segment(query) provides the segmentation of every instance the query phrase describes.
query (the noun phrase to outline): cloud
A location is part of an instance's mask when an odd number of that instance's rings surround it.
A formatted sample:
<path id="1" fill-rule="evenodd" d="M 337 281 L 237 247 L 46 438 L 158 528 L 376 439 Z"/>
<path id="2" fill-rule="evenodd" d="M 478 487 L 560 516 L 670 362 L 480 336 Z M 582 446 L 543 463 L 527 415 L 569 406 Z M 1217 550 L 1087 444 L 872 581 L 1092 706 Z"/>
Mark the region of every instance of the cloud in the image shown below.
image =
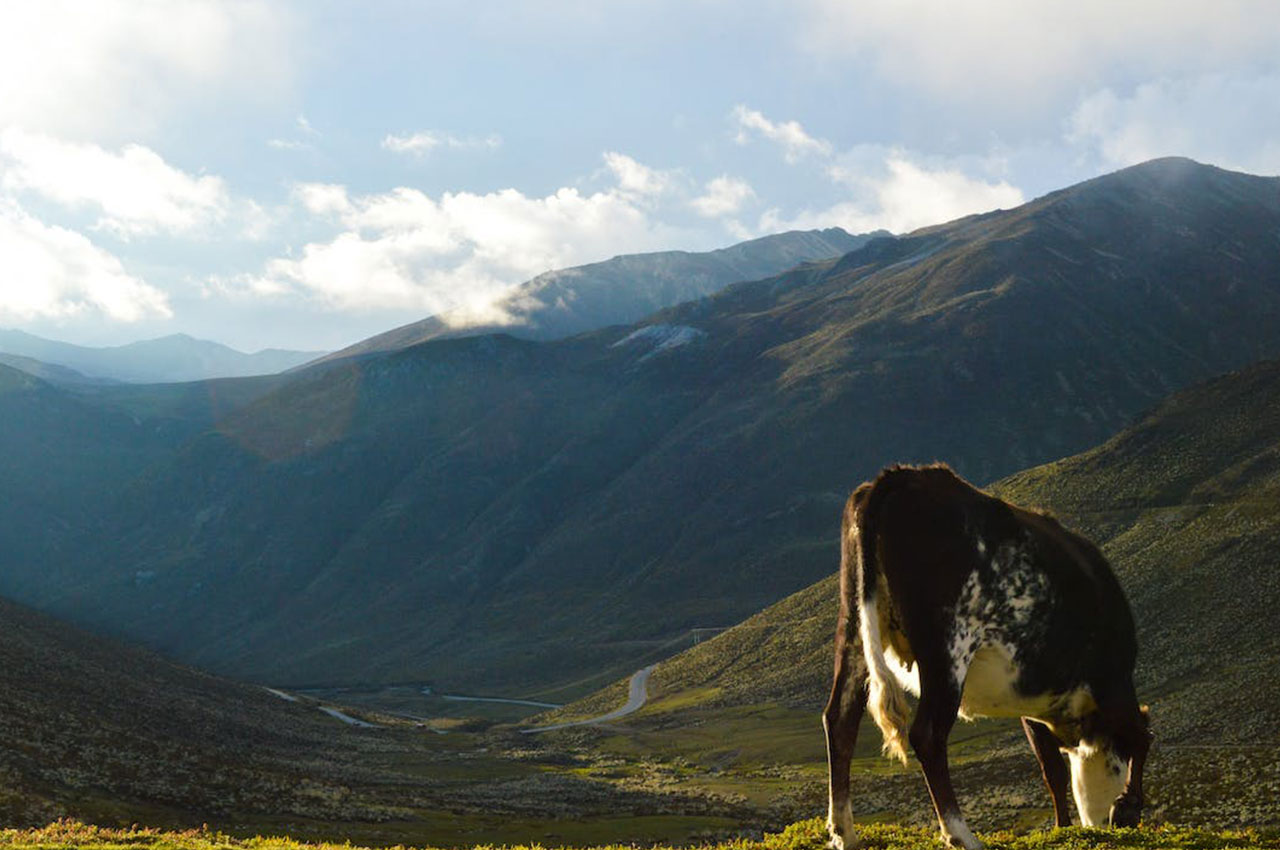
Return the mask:
<path id="1" fill-rule="evenodd" d="M 0 316 L 7 321 L 27 321 L 43 318 L 65 318 L 95 313 L 113 320 L 128 322 L 171 315 L 166 295 L 126 272 L 118 258 L 97 247 L 81 234 L 60 227 L 44 225 L 9 200 L 0 199 L 0 256 L 4 257 L 5 284 L 0 287 Z"/>
<path id="2" fill-rule="evenodd" d="M 352 208 L 345 185 L 314 183 L 302 183 L 295 186 L 293 192 L 295 199 L 301 203 L 308 212 L 319 215 L 327 215 L 350 212 Z"/>
<path id="3" fill-rule="evenodd" d="M 829 175 L 855 192 L 854 199 L 839 202 L 823 209 L 785 216 L 775 210 L 764 213 L 760 225 L 761 233 L 789 229 L 809 229 L 839 226 L 852 233 L 868 232 L 882 228 L 896 233 L 904 233 L 925 226 L 946 222 L 970 214 L 1017 206 L 1024 202 L 1022 191 L 1002 180 L 993 181 L 972 177 L 955 167 L 942 166 L 928 167 L 912 161 L 905 151 L 891 150 L 877 154 L 873 147 L 846 155 L 845 162 L 829 167 Z"/>
<path id="4" fill-rule="evenodd" d="M 1068 142 L 1094 155 L 1105 168 L 1118 168 L 1161 156 L 1182 155 L 1228 168 L 1266 174 L 1280 174 L 1280 73 L 1244 79 L 1212 74 L 1192 79 L 1160 80 L 1140 85 L 1128 96 L 1118 95 L 1108 87 L 1081 99 L 1068 122 Z"/>
<path id="5" fill-rule="evenodd" d="M 32 192 L 69 209 L 95 209 L 101 216 L 95 226 L 123 237 L 161 233 L 193 233 L 205 231 L 224 220 L 233 204 L 225 182 L 214 176 L 192 176 L 172 166 L 151 149 L 135 144 L 126 145 L 116 153 L 92 144 L 71 143 L 11 128 L 0 132 L 0 160 L 5 166 L 0 182 L 8 192 Z"/>
<path id="6" fill-rule="evenodd" d="M 961 3 L 938 3 L 925 0 L 806 0 L 800 10 L 805 19 L 803 45 L 834 59 L 872 65 L 881 78 L 894 85 L 919 90 L 950 100 L 985 103 L 998 107 L 1065 96 L 1073 99 L 1081 88 L 1096 88 L 1105 80 L 1127 77 L 1133 79 L 1249 68 L 1260 63 L 1275 67 L 1280 36 L 1280 19 L 1271 0 L 1230 0 L 1170 3 L 1165 0 L 1129 0 L 1121 4 L 1105 0 L 977 0 Z"/>
<path id="7" fill-rule="evenodd" d="M 402 309 L 438 314 L 461 309 L 487 321 L 503 321 L 488 306 L 512 287 L 546 270 L 570 266 L 620 253 L 669 248 L 678 238 L 675 229 L 653 223 L 644 201 L 663 184 L 660 173 L 620 154 L 605 154 L 606 169 L 616 178 L 613 186 L 589 194 L 568 186 L 543 197 L 530 197 L 512 188 L 490 193 L 448 192 L 436 197 L 405 186 L 385 193 L 350 198 L 344 187 L 327 184 L 302 184 L 294 196 L 312 214 L 335 216 L 344 229 L 330 240 L 306 244 L 297 255 L 269 260 L 261 276 L 212 282 L 212 289 L 223 294 L 300 296 L 335 311 Z"/>
<path id="8" fill-rule="evenodd" d="M 750 109 L 743 105 L 737 105 L 732 113 L 738 124 L 738 130 L 735 139 L 739 144 L 747 144 L 753 131 L 782 147 L 785 161 L 792 164 L 809 155 L 824 157 L 829 156 L 834 152 L 830 142 L 810 136 L 798 122 L 793 120 L 777 123 L 768 119 L 759 111 Z"/>
<path id="9" fill-rule="evenodd" d="M 5 3 L 0 24 L 0 126 L 19 126 L 71 138 L 137 140 L 162 124 L 169 112 L 209 102 L 226 92 L 241 100 L 262 100 L 278 95 L 290 85 L 292 75 L 290 21 L 277 5 L 261 0 L 171 0 L 167 2 L 127 2 L 123 0 L 43 0 L 35 3 Z"/>
<path id="10" fill-rule="evenodd" d="M 756 194 L 748 182 L 739 178 L 723 175 L 706 182 L 704 194 L 690 200 L 689 204 L 699 215 L 709 218 L 715 218 L 734 215 L 741 211 L 746 202 L 755 198 Z"/>
<path id="11" fill-rule="evenodd" d="M 390 151 L 421 157 L 438 148 L 454 150 L 494 150 L 501 146 L 503 140 L 496 133 L 483 137 L 462 137 L 434 130 L 425 130 L 413 133 L 400 135 L 389 134 L 382 140 L 381 147 Z"/>
<path id="12" fill-rule="evenodd" d="M 675 188 L 678 180 L 677 175 L 673 172 L 658 170 L 644 165 L 629 156 L 616 152 L 606 152 L 603 156 L 607 168 L 617 180 L 619 192 L 636 198 L 645 199 L 655 198 L 668 192 Z"/>

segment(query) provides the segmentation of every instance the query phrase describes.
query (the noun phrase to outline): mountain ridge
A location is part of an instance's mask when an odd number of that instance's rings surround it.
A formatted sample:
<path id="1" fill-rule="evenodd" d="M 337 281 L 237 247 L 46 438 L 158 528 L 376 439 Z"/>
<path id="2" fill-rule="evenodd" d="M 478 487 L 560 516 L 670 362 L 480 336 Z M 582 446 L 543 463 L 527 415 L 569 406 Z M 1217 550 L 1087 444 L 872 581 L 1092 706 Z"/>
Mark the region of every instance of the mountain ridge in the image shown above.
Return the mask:
<path id="1" fill-rule="evenodd" d="M 841 255 L 880 235 L 888 235 L 883 231 L 855 236 L 835 227 L 822 230 L 781 232 L 706 252 L 668 251 L 618 255 L 607 260 L 545 272 L 514 288 L 485 312 L 504 315 L 501 322 L 486 321 L 461 311 L 428 318 L 390 330 L 323 357 L 322 361 L 396 350 L 433 339 L 503 332 L 520 338 L 548 341 L 619 324 L 629 324 L 667 306 L 709 294 L 730 283 L 772 275 L 799 264 Z"/>

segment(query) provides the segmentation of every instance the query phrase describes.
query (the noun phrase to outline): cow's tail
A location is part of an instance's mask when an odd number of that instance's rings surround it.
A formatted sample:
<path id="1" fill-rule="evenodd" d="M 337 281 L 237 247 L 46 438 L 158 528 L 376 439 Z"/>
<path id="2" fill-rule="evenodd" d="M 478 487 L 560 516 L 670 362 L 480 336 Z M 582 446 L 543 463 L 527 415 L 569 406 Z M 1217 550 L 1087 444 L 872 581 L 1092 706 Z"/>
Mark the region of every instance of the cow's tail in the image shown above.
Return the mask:
<path id="1" fill-rule="evenodd" d="M 877 554 L 876 519 L 886 481 L 882 478 L 872 490 L 858 514 L 857 537 L 859 556 L 860 628 L 862 644 L 869 675 L 868 710 L 882 734 L 884 754 L 907 763 L 907 738 L 911 715 L 905 691 L 888 666 L 880 627 L 881 619 L 880 606 L 891 604 L 881 580 Z"/>

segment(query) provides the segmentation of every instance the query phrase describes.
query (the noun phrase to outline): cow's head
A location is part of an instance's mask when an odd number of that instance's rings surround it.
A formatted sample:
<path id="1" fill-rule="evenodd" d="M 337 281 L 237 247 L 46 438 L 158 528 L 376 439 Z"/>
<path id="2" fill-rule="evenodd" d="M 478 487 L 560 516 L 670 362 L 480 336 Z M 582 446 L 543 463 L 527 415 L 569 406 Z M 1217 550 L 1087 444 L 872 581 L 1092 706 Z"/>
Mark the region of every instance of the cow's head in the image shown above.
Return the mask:
<path id="1" fill-rule="evenodd" d="M 1071 773 L 1072 789 L 1082 825 L 1090 826 L 1103 826 L 1111 822 L 1111 812 L 1113 804 L 1125 789 L 1127 774 L 1127 761 L 1118 752 L 1113 742 L 1107 739 L 1088 741 L 1083 740 L 1075 747 L 1066 750 Z"/>
<path id="2" fill-rule="evenodd" d="M 1064 749 L 1070 766 L 1073 793 L 1082 824 L 1088 826 L 1136 827 L 1140 821 L 1142 804 L 1141 775 L 1150 738 L 1147 708 L 1143 705 L 1138 725 L 1130 721 L 1128 729 L 1109 734 L 1097 732 L 1081 741 L 1073 748 Z"/>

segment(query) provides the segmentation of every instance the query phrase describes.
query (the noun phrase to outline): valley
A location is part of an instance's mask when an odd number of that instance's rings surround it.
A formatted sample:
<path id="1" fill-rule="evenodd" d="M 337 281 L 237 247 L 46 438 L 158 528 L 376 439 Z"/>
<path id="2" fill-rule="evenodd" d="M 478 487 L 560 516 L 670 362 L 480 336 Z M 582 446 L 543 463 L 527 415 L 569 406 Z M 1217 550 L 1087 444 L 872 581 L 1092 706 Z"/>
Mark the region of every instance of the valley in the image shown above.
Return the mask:
<path id="1" fill-rule="evenodd" d="M 57 534 L 6 566 L 6 591 L 22 601 L 222 674 L 282 687 L 374 685 L 423 680 L 446 690 L 565 703 L 689 645 L 702 630 L 726 627 L 830 573 L 829 540 L 846 491 L 886 461 L 947 459 L 972 480 L 988 481 L 1095 445 L 1174 389 L 1279 352 L 1280 267 L 1271 242 L 1280 217 L 1275 181 L 1172 159 L 1155 161 L 1056 192 L 1020 207 L 869 242 L 839 259 L 809 263 L 770 279 L 742 282 L 630 325 L 543 343 L 499 334 L 435 340 L 292 372 L 277 384 L 210 384 L 200 405 L 142 390 L 84 395 L 50 386 L 0 397 L 8 418 L 23 417 L 39 397 L 74 409 L 50 434 L 90 416 L 134 417 L 139 444 L 129 466 L 100 479 L 105 497 L 86 501 L 70 489 L 46 506 Z M 40 478 L 44 460 L 14 475 Z M 31 564 L 55 560 L 57 577 Z"/>
<path id="2" fill-rule="evenodd" d="M 825 807 L 825 757 L 818 715 L 830 681 L 838 513 L 850 489 L 887 462 L 947 459 L 966 477 L 1013 501 L 1046 508 L 1099 542 L 1115 565 L 1139 620 L 1139 688 L 1156 718 L 1149 823 L 1274 827 L 1280 780 L 1277 649 L 1280 435 L 1280 182 L 1177 160 L 1157 160 L 1003 210 L 905 234 L 858 240 L 846 253 L 713 289 L 633 323 L 533 339 L 488 332 L 397 337 L 285 374 L 173 384 L 110 384 L 0 364 L 0 595 L 0 676 L 0 817 L 32 829 L 62 817 L 121 827 L 131 824 L 384 845 L 696 843 L 791 829 L 788 847 L 818 846 L 813 816 Z M 1052 812 L 1019 728 L 985 721 L 957 728 L 951 751 L 966 814 L 982 832 L 1041 828 Z M 865 722 L 855 759 L 854 808 L 860 822 L 929 823 L 919 776 L 879 757 L 875 728 Z M 874 834 L 889 847 L 921 840 L 909 830 Z M 65 841 L 107 835 L 67 823 Z M 15 847 L 40 839 L 30 832 L 6 834 Z"/>

